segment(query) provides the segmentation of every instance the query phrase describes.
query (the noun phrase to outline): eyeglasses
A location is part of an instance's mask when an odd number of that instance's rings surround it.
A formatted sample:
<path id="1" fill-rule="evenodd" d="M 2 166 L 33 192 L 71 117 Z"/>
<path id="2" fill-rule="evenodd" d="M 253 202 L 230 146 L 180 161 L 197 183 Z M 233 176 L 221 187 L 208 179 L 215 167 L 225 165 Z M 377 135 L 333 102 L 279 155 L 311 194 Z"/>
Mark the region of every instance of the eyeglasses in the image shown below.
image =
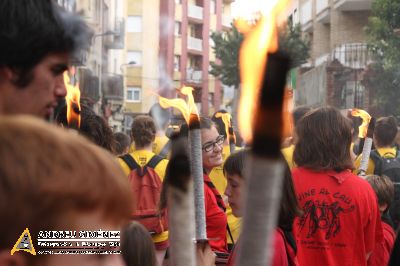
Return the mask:
<path id="1" fill-rule="evenodd" d="M 217 145 L 221 146 L 223 143 L 225 139 L 226 138 L 222 135 L 218 136 L 215 140 L 215 141 L 208 142 L 206 143 L 202 146 L 202 150 L 206 151 L 204 152 L 209 152 L 215 148 L 215 145 Z"/>

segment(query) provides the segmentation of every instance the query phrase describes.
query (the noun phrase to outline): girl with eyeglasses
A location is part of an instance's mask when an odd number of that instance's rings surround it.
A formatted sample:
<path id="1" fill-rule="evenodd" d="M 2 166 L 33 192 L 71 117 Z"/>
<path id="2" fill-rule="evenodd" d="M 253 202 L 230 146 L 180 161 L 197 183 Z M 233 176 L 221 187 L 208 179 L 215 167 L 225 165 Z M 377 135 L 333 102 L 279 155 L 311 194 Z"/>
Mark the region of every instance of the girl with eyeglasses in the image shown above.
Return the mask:
<path id="1" fill-rule="evenodd" d="M 222 150 L 225 137 L 220 135 L 219 134 L 214 123 L 209 118 L 201 117 L 200 119 L 202 154 L 204 185 L 205 208 L 206 216 L 206 226 L 207 236 L 212 250 L 217 253 L 228 253 L 227 244 L 226 232 L 227 228 L 227 218 L 225 212 L 225 205 L 221 195 L 210 180 L 209 175 L 212 169 L 223 164 Z M 183 125 L 181 128 L 181 135 L 186 136 L 188 135 L 187 125 Z"/>

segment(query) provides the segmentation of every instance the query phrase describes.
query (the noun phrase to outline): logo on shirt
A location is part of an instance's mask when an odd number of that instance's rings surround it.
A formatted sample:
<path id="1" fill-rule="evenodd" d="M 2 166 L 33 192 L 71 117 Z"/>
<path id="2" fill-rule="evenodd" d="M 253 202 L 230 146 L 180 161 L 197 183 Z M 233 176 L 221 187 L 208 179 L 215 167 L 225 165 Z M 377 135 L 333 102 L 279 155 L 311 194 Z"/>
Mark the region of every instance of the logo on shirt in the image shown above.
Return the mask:
<path id="1" fill-rule="evenodd" d="M 355 205 L 350 205 L 347 209 L 340 206 L 338 201 L 331 203 L 326 203 L 325 201 L 315 200 L 308 199 L 303 206 L 304 215 L 299 219 L 298 225 L 299 231 L 307 230 L 307 238 L 311 238 L 319 231 L 325 231 L 325 239 L 328 240 L 335 237 L 339 233 L 341 229 L 341 223 L 340 218 L 343 214 L 351 212 L 355 209 Z"/>

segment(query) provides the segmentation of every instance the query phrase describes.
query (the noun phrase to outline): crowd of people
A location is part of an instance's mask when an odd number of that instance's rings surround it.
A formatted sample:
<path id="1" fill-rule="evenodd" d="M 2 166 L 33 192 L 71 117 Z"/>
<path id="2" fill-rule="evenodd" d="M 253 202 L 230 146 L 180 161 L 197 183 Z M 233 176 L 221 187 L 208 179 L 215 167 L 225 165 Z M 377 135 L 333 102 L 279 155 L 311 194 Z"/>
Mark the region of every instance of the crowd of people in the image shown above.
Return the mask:
<path id="1" fill-rule="evenodd" d="M 171 147 L 170 133 L 183 138 L 189 137 L 188 124 L 171 125 L 171 112 L 155 104 L 147 115 L 139 115 L 134 118 L 129 135 L 121 132 L 112 132 L 106 121 L 88 106 L 82 104 L 80 129 L 68 129 L 66 118 L 66 107 L 54 108 L 66 95 L 63 74 L 68 68 L 71 59 L 89 44 L 93 34 L 81 18 L 61 9 L 52 0 L 1 0 L 0 6 L 0 265 L 16 266 L 31 265 L 170 265 L 169 255 L 168 208 L 159 205 Z M 358 168 L 362 157 L 359 139 L 354 139 L 354 127 L 349 118 L 334 107 L 298 107 L 293 111 L 294 131 L 291 138 L 282 141 L 282 153 L 279 159 L 285 163 L 282 191 L 272 243 L 273 254 L 271 265 L 277 266 L 314 265 L 391 265 L 400 265 L 400 241 L 398 236 L 400 219 L 400 155 L 396 141 L 398 133 L 396 118 L 390 116 L 377 119 L 366 177 L 358 176 Z M 253 206 L 245 206 L 247 179 L 245 172 L 247 155 L 251 152 L 251 147 L 238 146 L 235 151 L 231 150 L 227 131 L 221 116 L 200 116 L 201 150 L 207 243 L 198 243 L 196 247 L 197 265 L 235 265 L 241 243 L 240 226 L 244 210 Z M 28 227 L 32 236 L 38 236 L 40 231 L 102 230 L 121 231 L 121 255 L 107 255 L 33 256 L 27 252 L 10 252 L 19 236 Z M 45 121 L 52 117 L 56 118 L 53 124 Z"/>

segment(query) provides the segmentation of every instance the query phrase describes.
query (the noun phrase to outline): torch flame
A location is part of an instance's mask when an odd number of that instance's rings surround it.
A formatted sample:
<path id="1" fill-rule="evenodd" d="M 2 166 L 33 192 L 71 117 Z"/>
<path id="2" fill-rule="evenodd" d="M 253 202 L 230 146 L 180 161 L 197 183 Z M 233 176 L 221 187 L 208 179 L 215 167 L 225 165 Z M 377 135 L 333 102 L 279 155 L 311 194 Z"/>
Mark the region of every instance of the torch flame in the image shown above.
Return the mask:
<path id="1" fill-rule="evenodd" d="M 66 99 L 67 107 L 67 117 L 68 125 L 76 124 L 79 129 L 80 125 L 81 119 L 80 114 L 81 109 L 80 104 L 80 93 L 79 86 L 78 82 L 75 86 L 71 84 L 70 83 L 70 79 L 66 70 L 64 73 L 64 82 L 67 90 L 67 94 L 65 98 Z"/>
<path id="2" fill-rule="evenodd" d="M 229 127 L 231 127 L 231 115 L 229 113 L 225 113 L 217 112 L 215 116 L 217 118 L 222 118 L 223 123 L 224 123 L 226 134 L 226 136 L 229 136 Z"/>
<path id="3" fill-rule="evenodd" d="M 248 114 L 254 114 L 256 110 L 257 101 L 264 76 L 265 70 L 267 63 L 267 54 L 276 52 L 278 48 L 278 39 L 276 23 L 278 14 L 284 9 L 288 1 L 284 0 L 276 1 L 265 1 L 266 6 L 268 2 L 269 8 L 264 10 L 257 23 L 249 30 L 248 26 L 244 26 L 246 22 L 242 19 L 235 20 L 235 24 L 239 30 L 244 30 L 245 37 L 240 50 L 240 61 L 241 89 L 241 95 L 238 114 L 240 131 L 243 138 L 247 143 L 251 143 L 252 139 L 252 132 L 254 121 L 254 116 Z M 272 9 L 271 2 L 276 2 L 276 4 Z"/>
<path id="4" fill-rule="evenodd" d="M 189 123 L 191 114 L 196 114 L 194 115 L 198 116 L 197 106 L 196 106 L 193 95 L 193 88 L 189 87 L 184 87 L 179 91 L 183 94 L 186 95 L 188 99 L 186 103 L 183 99 L 178 98 L 172 99 L 168 99 L 160 96 L 159 99 L 159 103 L 162 108 L 168 108 L 172 107 L 178 109 L 182 114 L 188 125 Z"/>
<path id="5" fill-rule="evenodd" d="M 371 117 L 365 110 L 355 108 L 351 110 L 351 115 L 355 117 L 359 117 L 361 118 L 363 122 L 362 123 L 359 127 L 359 136 L 360 138 L 364 138 L 367 136 L 368 126 L 371 119 Z"/>

